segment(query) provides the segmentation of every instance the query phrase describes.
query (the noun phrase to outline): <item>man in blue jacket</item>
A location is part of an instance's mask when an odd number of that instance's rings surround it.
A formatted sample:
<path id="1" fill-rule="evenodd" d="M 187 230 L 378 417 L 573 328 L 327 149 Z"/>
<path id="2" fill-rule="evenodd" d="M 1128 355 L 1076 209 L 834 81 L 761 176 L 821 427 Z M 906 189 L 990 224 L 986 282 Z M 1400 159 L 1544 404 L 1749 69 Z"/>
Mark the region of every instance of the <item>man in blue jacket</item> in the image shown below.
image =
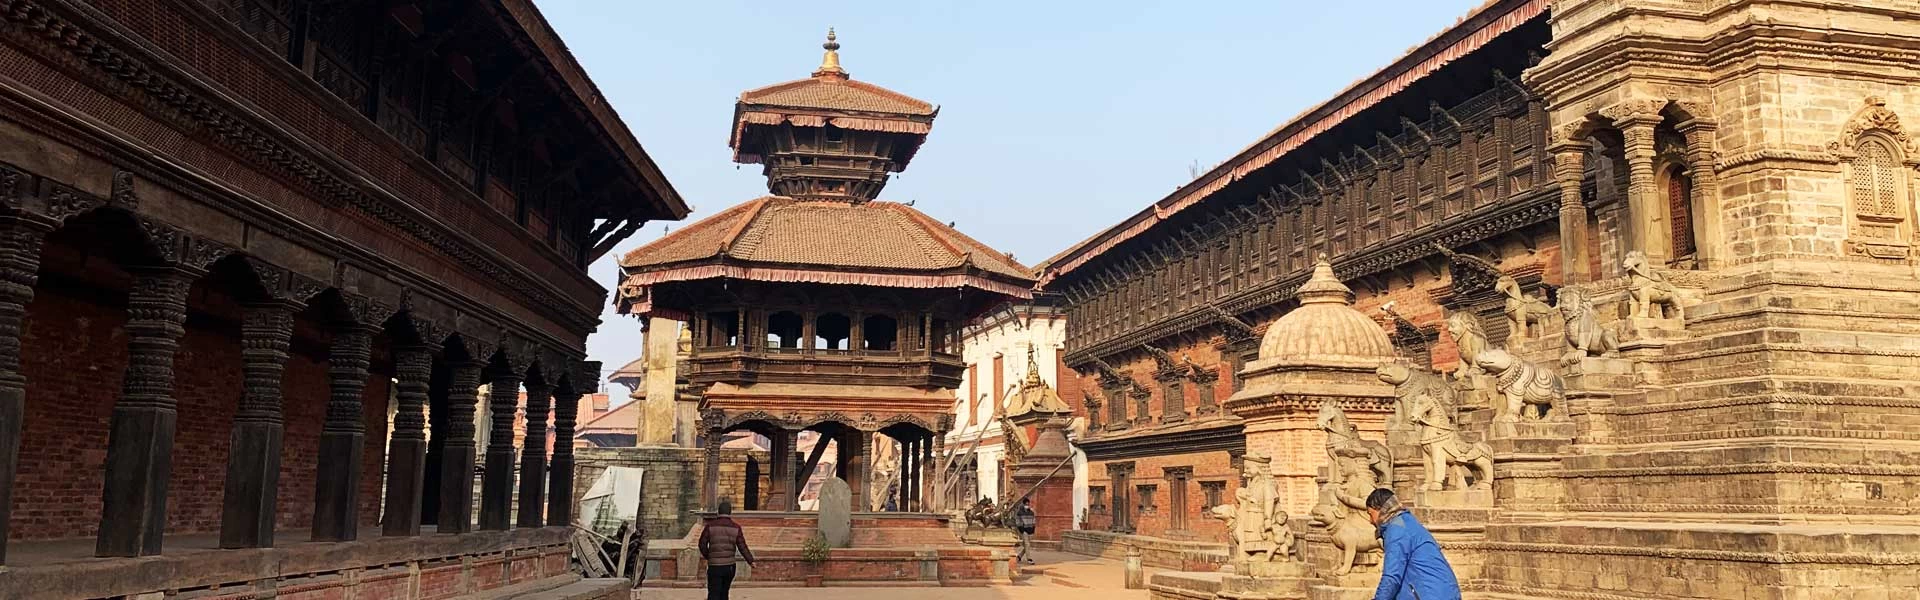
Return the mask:
<path id="1" fill-rule="evenodd" d="M 1453 571 L 1434 538 L 1412 515 L 1404 510 L 1392 490 L 1381 488 L 1371 493 L 1366 501 L 1371 521 L 1378 529 L 1385 555 L 1380 582 L 1374 596 L 1374 600 L 1461 600 L 1461 591 Z"/>

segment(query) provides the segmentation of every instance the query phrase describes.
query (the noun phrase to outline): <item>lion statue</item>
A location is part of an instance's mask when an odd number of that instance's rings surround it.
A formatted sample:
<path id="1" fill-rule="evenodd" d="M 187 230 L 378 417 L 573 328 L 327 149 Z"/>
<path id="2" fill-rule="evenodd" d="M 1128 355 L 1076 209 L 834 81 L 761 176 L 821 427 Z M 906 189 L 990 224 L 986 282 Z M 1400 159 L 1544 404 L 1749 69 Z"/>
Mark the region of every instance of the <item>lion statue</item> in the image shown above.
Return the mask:
<path id="1" fill-rule="evenodd" d="M 1459 367 L 1452 373 L 1455 380 L 1462 380 L 1482 372 L 1475 362 L 1479 354 L 1491 347 L 1478 317 L 1468 312 L 1456 311 L 1448 314 L 1445 321 L 1447 331 L 1454 341 L 1461 359 Z"/>
<path id="2" fill-rule="evenodd" d="M 1543 327 L 1554 313 L 1552 307 L 1542 300 L 1525 295 L 1519 283 L 1511 275 L 1501 274 L 1495 285 L 1495 290 L 1504 297 L 1504 313 L 1510 325 L 1509 338 L 1522 339 L 1528 338 L 1529 325 Z"/>
<path id="3" fill-rule="evenodd" d="M 1564 383 L 1558 375 L 1544 367 L 1515 357 L 1502 349 L 1493 349 L 1479 355 L 1478 364 L 1496 377 L 1495 387 L 1505 398 L 1502 414 L 1496 416 L 1497 421 L 1511 422 L 1518 419 L 1525 412 L 1530 420 L 1544 419 L 1553 404 L 1564 397 Z M 1539 407 L 1537 411 L 1527 409 L 1535 406 Z"/>
<path id="4" fill-rule="evenodd" d="M 1608 356 L 1618 351 L 1619 344 L 1615 333 L 1600 326 L 1592 301 L 1585 292 L 1575 287 L 1560 289 L 1558 309 L 1565 321 L 1565 337 L 1571 349 L 1561 357 L 1561 365 L 1572 365 L 1589 356 Z"/>

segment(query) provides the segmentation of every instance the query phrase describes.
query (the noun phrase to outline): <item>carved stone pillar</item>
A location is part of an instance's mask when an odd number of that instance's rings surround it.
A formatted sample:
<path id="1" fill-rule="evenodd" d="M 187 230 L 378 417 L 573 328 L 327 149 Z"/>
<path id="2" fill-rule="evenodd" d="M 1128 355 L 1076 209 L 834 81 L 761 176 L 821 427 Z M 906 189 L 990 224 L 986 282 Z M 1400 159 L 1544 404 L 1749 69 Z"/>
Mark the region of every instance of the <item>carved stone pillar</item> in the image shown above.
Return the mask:
<path id="1" fill-rule="evenodd" d="M 1586 155 L 1591 145 L 1583 141 L 1569 141 L 1557 144 L 1550 150 L 1554 157 L 1554 176 L 1560 188 L 1559 232 L 1560 238 L 1562 270 L 1566 283 L 1578 283 L 1592 280 L 1588 225 L 1589 215 L 1581 192 Z"/>
<path id="2" fill-rule="evenodd" d="M 541 383 L 529 383 L 525 385 L 527 396 L 525 420 L 525 435 L 520 454 L 521 458 L 517 526 L 524 528 L 536 528 L 544 526 L 544 487 L 546 483 L 547 425 L 554 386 L 546 381 L 553 380 L 553 376 L 544 376 Z"/>
<path id="3" fill-rule="evenodd" d="M 549 525 L 565 526 L 573 524 L 575 503 L 573 493 L 575 478 L 574 437 L 579 400 L 598 382 L 600 363 L 595 360 L 578 364 L 570 386 L 555 396 L 554 408 L 553 451 L 549 467 L 548 502 L 546 521 Z"/>
<path id="4" fill-rule="evenodd" d="M 26 378 L 20 368 L 22 327 L 27 305 L 32 301 L 45 235 L 55 226 L 46 220 L 14 217 L 10 223 L 0 223 L 0 566 L 5 564 L 11 505 L 23 427 Z"/>
<path id="5" fill-rule="evenodd" d="M 490 430 L 486 451 L 482 487 L 481 511 L 479 527 L 483 530 L 505 530 L 511 527 L 510 507 L 514 490 L 514 452 L 512 444 L 513 426 L 521 383 L 518 369 L 510 368 L 508 372 L 498 374 L 491 382 L 489 390 Z"/>
<path id="6" fill-rule="evenodd" d="M 397 405 L 389 448 L 383 523 L 383 534 L 389 537 L 418 535 L 420 531 L 424 493 L 425 462 L 427 445 L 424 410 L 427 404 L 434 352 L 438 350 L 437 344 L 422 343 L 397 348 L 394 353 Z M 416 319 L 416 328 L 426 328 Z"/>
<path id="7" fill-rule="evenodd" d="M 494 349 L 489 345 L 463 340 L 468 357 L 450 362 L 449 369 L 445 426 L 444 438 L 439 486 L 438 533 L 465 533 L 472 530 L 474 521 L 474 475 L 478 449 L 476 442 L 476 413 L 481 375 Z"/>
<path id="8" fill-rule="evenodd" d="M 1692 213 L 1698 228 L 1695 240 L 1696 261 L 1699 268 L 1708 269 L 1717 267 L 1720 259 L 1718 245 L 1722 242 L 1721 211 L 1719 207 L 1716 163 L 1718 158 L 1714 136 L 1717 125 L 1711 119 L 1695 118 L 1678 124 L 1677 128 L 1685 138 L 1687 147 L 1686 155 L 1689 166 L 1688 176 L 1692 179 Z"/>
<path id="9" fill-rule="evenodd" d="M 224 492 L 220 548 L 261 548 L 273 546 L 275 517 L 284 427 L 282 414 L 283 394 L 283 375 L 293 328 L 293 316 L 303 305 L 297 301 L 288 300 L 253 304 L 244 307 L 241 337 L 244 383 L 240 407 L 234 418 Z"/>
<path id="10" fill-rule="evenodd" d="M 192 268 L 161 267 L 135 270 L 128 308 L 128 366 L 124 377 L 123 392 L 112 413 L 101 521 L 96 548 L 97 557 L 127 557 L 159 554 L 165 525 L 167 492 L 177 415 L 174 394 L 174 359 L 185 330 L 186 298 L 192 282 L 204 272 Z"/>
<path id="11" fill-rule="evenodd" d="M 1667 236 L 1665 228 L 1668 210 L 1659 203 L 1655 183 L 1654 161 L 1656 154 L 1654 129 L 1663 119 L 1655 112 L 1630 112 L 1613 119 L 1623 135 L 1624 143 L 1623 149 L 1629 172 L 1628 200 L 1630 213 L 1627 226 L 1628 250 L 1639 250 L 1647 256 L 1650 265 L 1665 265 L 1671 260 L 1671 251 L 1664 242 Z"/>
<path id="12" fill-rule="evenodd" d="M 950 424 L 945 421 L 951 417 L 943 417 L 942 430 L 935 432 L 932 445 L 933 469 L 930 492 L 927 497 L 932 498 L 933 505 L 927 509 L 933 512 L 945 511 L 947 504 L 947 491 L 952 488 L 947 483 L 948 474 L 947 469 L 949 463 L 943 458 L 946 453 L 945 440 L 947 433 L 947 428 Z"/>
<path id="13" fill-rule="evenodd" d="M 717 509 L 721 446 L 724 436 L 724 431 L 721 426 L 724 415 L 719 410 L 708 410 L 703 413 L 700 425 L 706 430 L 704 442 L 704 465 L 701 495 L 702 506 L 707 510 Z"/>
<path id="14" fill-rule="evenodd" d="M 329 374 L 330 396 L 319 444 L 312 540 L 326 542 L 351 541 L 357 539 L 360 482 L 362 477 L 365 440 L 363 394 L 368 381 L 372 338 L 392 311 L 364 299 L 348 299 L 347 304 L 355 319 L 338 327 L 329 354 Z"/>

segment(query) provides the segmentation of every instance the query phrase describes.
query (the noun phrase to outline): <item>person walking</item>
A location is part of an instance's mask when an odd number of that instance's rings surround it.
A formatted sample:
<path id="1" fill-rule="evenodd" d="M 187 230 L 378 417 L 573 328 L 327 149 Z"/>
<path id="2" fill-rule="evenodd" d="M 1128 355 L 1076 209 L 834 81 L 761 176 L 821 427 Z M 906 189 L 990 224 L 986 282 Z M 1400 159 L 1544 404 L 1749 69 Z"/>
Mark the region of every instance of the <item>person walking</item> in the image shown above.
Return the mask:
<path id="1" fill-rule="evenodd" d="M 706 518 L 697 547 L 707 563 L 707 600 L 728 600 L 732 583 L 736 574 L 736 562 L 742 560 L 751 565 L 755 562 L 753 555 L 746 542 L 743 529 L 730 518 L 733 508 L 730 499 L 720 499 L 714 516 Z"/>
<path id="2" fill-rule="evenodd" d="M 1016 561 L 1028 564 L 1036 564 L 1031 554 L 1032 535 L 1036 532 L 1037 516 L 1033 510 L 1029 499 L 1023 498 L 1017 506 L 1012 516 L 1014 526 L 1020 537 L 1020 549 Z"/>
<path id="3" fill-rule="evenodd" d="M 1377 528 L 1384 553 L 1381 578 L 1373 600 L 1461 600 L 1461 591 L 1453 570 L 1430 532 L 1401 506 L 1395 494 L 1389 489 L 1381 488 L 1371 492 L 1366 501 L 1370 519 Z"/>

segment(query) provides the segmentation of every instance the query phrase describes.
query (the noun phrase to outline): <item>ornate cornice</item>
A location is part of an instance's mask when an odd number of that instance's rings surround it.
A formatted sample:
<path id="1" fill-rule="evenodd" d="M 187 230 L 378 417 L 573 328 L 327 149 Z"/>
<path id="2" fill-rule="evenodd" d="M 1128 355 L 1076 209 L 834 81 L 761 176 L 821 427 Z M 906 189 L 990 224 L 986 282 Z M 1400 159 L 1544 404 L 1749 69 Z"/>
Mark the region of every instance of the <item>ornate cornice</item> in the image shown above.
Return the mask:
<path id="1" fill-rule="evenodd" d="M 1087 455 L 1089 460 L 1099 461 L 1201 452 L 1244 450 L 1245 438 L 1242 424 L 1238 420 L 1220 419 L 1216 421 L 1198 421 L 1174 431 L 1142 430 L 1123 435 L 1099 436 L 1080 440 L 1077 444 Z"/>
<path id="2" fill-rule="evenodd" d="M 598 324 L 598 311 L 547 290 L 548 283 L 511 261 L 401 200 L 370 191 L 363 181 L 337 173 L 335 165 L 322 164 L 307 145 L 288 139 L 284 134 L 231 106 L 221 95 L 166 67 L 166 61 L 150 57 L 133 42 L 117 38 L 117 34 L 100 34 L 78 24 L 95 18 L 61 0 L 0 0 L 0 32 L 22 43 L 50 51 L 45 58 L 64 62 L 73 72 L 93 75 L 101 92 L 119 97 L 131 105 L 147 107 L 152 114 L 173 122 L 180 130 L 202 134 L 222 147 L 306 187 L 306 191 L 337 206 L 350 206 L 431 246 L 463 266 L 525 297 L 528 306 L 555 311 L 554 316 L 573 331 L 589 331 Z"/>

